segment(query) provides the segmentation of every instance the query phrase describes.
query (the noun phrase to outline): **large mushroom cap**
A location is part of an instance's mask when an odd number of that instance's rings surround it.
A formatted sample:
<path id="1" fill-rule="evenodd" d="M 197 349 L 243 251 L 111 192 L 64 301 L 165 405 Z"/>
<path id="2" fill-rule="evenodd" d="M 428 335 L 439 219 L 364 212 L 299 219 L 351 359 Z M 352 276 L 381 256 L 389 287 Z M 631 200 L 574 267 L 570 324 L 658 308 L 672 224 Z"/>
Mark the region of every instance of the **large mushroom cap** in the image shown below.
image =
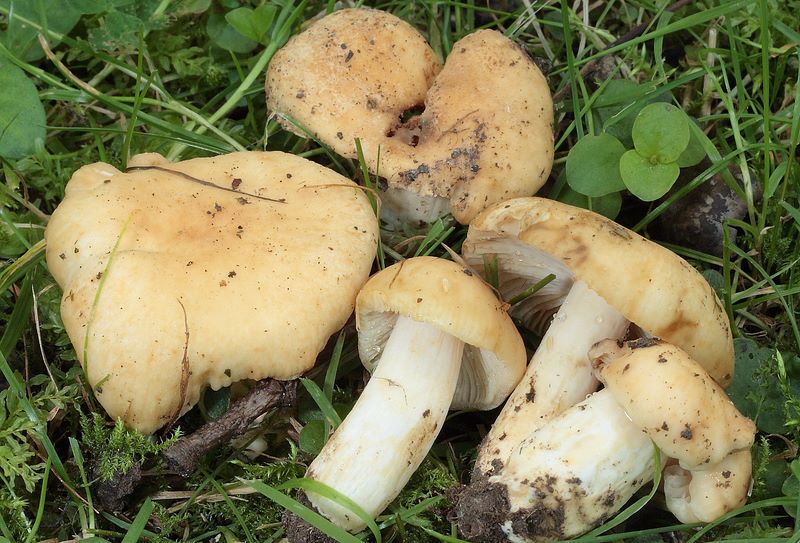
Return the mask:
<path id="1" fill-rule="evenodd" d="M 528 263 L 519 265 L 532 273 L 554 271 L 560 278 L 547 286 L 557 290 L 556 282 L 569 283 L 579 278 L 629 320 L 649 333 L 683 349 L 724 387 L 731 382 L 733 374 L 733 345 L 729 321 L 715 293 L 699 272 L 674 253 L 593 212 L 546 199 L 532 197 L 514 199 L 493 206 L 482 213 L 471 224 L 463 248 L 464 258 L 479 267 L 483 253 L 514 255 L 524 253 Z"/>
<path id="2" fill-rule="evenodd" d="M 443 69 L 424 39 L 410 26 L 390 14 L 375 10 L 352 9 L 332 13 L 290 41 L 272 60 L 267 77 L 268 108 L 285 118 L 284 125 L 298 124 L 336 152 L 351 159 L 357 156 L 354 140 L 359 137 L 369 170 L 386 178 L 390 186 L 387 197 L 394 200 L 393 190 L 406 190 L 425 197 L 444 200 L 458 222 L 466 224 L 482 209 L 497 201 L 535 193 L 547 179 L 553 162 L 553 106 L 547 81 L 530 57 L 512 41 L 496 31 L 481 30 L 456 41 Z M 405 113 L 424 104 L 424 111 L 417 117 L 403 119 Z M 427 203 L 417 206 L 441 207 Z"/>
<path id="3" fill-rule="evenodd" d="M 524 344 L 506 310 L 488 286 L 469 270 L 454 262 L 432 257 L 417 257 L 396 264 L 372 276 L 358 295 L 356 307 L 356 320 L 359 333 L 359 352 L 362 362 L 370 371 L 374 370 L 399 314 L 434 326 L 465 342 L 464 354 L 455 394 L 451 409 L 491 409 L 500 404 L 514 388 L 524 371 L 527 358 Z"/>
<path id="4" fill-rule="evenodd" d="M 195 405 L 203 387 L 220 388 L 240 379 L 293 378 L 311 367 L 330 334 L 342 326 L 353 309 L 356 293 L 369 274 L 378 235 L 376 221 L 366 196 L 352 182 L 325 168 L 290 154 L 251 152 L 169 163 L 158 155 L 145 155 L 132 159 L 133 168 L 124 173 L 103 162 L 80 168 L 67 185 L 65 198 L 54 213 L 46 231 L 48 267 L 64 292 L 61 309 L 65 326 L 99 400 L 109 414 L 144 432 L 152 432 Z"/>
<path id="5" fill-rule="evenodd" d="M 610 340 L 604 341 L 595 346 L 590 353 L 602 381 L 634 424 L 648 434 L 658 447 L 670 457 L 678 460 L 684 469 L 694 469 L 718 463 L 732 453 L 750 448 L 753 444 L 756 428 L 754 423 L 739 412 L 722 389 L 699 364 L 690 358 L 686 352 L 670 344 L 654 339 L 643 339 L 620 344 Z"/>

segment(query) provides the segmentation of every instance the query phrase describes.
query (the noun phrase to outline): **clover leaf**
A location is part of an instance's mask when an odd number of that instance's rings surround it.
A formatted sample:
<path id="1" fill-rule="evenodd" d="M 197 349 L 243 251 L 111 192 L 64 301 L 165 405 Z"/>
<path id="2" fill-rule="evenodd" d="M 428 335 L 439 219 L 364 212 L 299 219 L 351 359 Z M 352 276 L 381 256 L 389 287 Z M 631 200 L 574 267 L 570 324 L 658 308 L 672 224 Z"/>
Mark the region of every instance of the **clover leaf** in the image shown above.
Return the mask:
<path id="1" fill-rule="evenodd" d="M 238 32 L 245 37 L 253 41 L 267 45 L 269 41 L 269 31 L 271 27 L 278 10 L 277 6 L 268 4 L 264 4 L 254 9 L 243 7 L 232 10 L 225 15 L 226 21 Z"/>
<path id="2" fill-rule="evenodd" d="M 678 158 L 677 161 L 678 166 L 682 167 L 689 167 L 700 163 L 706 156 L 706 152 L 699 138 L 696 136 L 695 131 L 690 129 L 690 138 L 687 146 Z M 694 122 L 690 120 L 687 122 Z"/>
<path id="3" fill-rule="evenodd" d="M 633 146 L 631 134 L 635 120 L 642 109 L 653 102 L 666 102 L 670 100 L 669 94 L 665 92 L 653 94 L 651 85 L 641 85 L 626 79 L 615 79 L 608 82 L 605 88 L 595 101 L 593 107 L 604 132 L 616 137 L 627 147 Z"/>
<path id="4" fill-rule="evenodd" d="M 580 139 L 568 154 L 566 162 L 566 171 L 567 181 L 571 188 L 579 193 L 591 197 L 598 197 L 622 190 L 626 187 L 621 177 L 619 165 L 620 159 L 625 151 L 623 144 L 616 138 L 608 134 L 587 135 Z"/>
<path id="5" fill-rule="evenodd" d="M 662 164 L 667 164 L 676 161 L 687 147 L 690 139 L 690 131 L 685 114 L 679 109 L 671 104 L 665 103 L 655 103 L 644 107 L 635 120 L 632 131 L 632 135 L 634 146 L 637 152 L 644 157 L 651 158 Z"/>
<path id="6" fill-rule="evenodd" d="M 651 158 L 644 157 L 636 150 L 629 150 L 623 154 L 619 162 L 620 174 L 628 190 L 643 201 L 653 201 L 667 193 L 679 176 L 680 168 L 675 161 L 664 164 Z"/>

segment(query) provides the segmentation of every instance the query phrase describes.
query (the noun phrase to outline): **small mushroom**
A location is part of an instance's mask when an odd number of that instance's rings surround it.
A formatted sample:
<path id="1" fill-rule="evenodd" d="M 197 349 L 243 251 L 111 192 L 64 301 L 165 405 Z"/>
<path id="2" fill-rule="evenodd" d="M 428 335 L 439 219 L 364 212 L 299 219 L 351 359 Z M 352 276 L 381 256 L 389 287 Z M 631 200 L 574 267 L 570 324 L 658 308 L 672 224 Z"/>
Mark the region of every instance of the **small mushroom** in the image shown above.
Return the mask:
<path id="1" fill-rule="evenodd" d="M 485 477 L 458 498 L 459 524 L 463 536 L 483 541 L 539 541 L 568 539 L 584 533 L 615 514 L 674 454 L 679 464 L 666 468 L 665 485 L 668 508 L 684 520 L 701 511 L 709 522 L 742 503 L 750 483 L 749 451 L 755 435 L 755 424 L 741 415 L 705 370 L 681 349 L 651 338 L 621 344 L 606 340 L 592 349 L 593 362 L 606 388 L 593 394 L 536 429 L 508 458 L 501 475 Z M 503 504 L 501 508 L 482 514 L 479 504 L 485 500 Z M 662 466 L 654 465 L 654 444 L 662 449 Z M 714 486 L 727 475 L 729 482 Z"/>
<path id="2" fill-rule="evenodd" d="M 743 505 L 746 501 L 752 485 L 752 461 L 750 448 L 730 454 L 718 463 L 703 466 L 689 471 L 676 464 L 668 465 L 663 472 L 664 492 L 667 508 L 681 523 L 710 522 Z"/>
<path id="3" fill-rule="evenodd" d="M 97 398 L 112 418 L 121 418 L 129 426 L 149 434 L 178 418 L 195 404 L 205 386 L 217 389 L 243 379 L 292 379 L 309 369 L 330 335 L 344 325 L 354 306 L 355 296 L 369 274 L 378 236 L 376 220 L 367 198 L 355 184 L 332 171 L 304 159 L 279 152 L 243 152 L 209 158 L 199 158 L 171 164 L 158 154 L 134 156 L 126 173 L 102 162 L 80 168 L 68 183 L 65 198 L 53 214 L 46 231 L 48 267 L 63 291 L 61 310 L 64 324 Z"/>
<path id="4" fill-rule="evenodd" d="M 267 104 L 287 129 L 302 135 L 310 135 L 348 159 L 358 157 L 354 140 L 359 139 L 370 172 L 385 177 L 389 185 L 382 197 L 386 220 L 391 223 L 430 222 L 449 211 L 460 223 L 467 224 L 480 210 L 497 201 L 535 193 L 547 179 L 553 162 L 553 106 L 547 82 L 538 67 L 521 48 L 497 31 L 480 30 L 455 42 L 443 68 L 424 38 L 408 24 L 386 12 L 369 9 L 344 9 L 326 16 L 289 41 L 271 60 L 266 80 Z"/>
<path id="5" fill-rule="evenodd" d="M 469 270 L 451 261 L 429 257 L 418 257 L 400 262 L 374 275 L 359 293 L 356 308 L 360 355 L 363 363 L 373 375 L 351 411 L 307 470 L 306 476 L 334 488 L 354 501 L 374 518 L 394 499 L 423 460 L 443 425 L 448 409 L 490 409 L 499 405 L 513 388 L 524 371 L 526 356 L 524 345 L 512 321 L 490 288 Z M 315 508 L 339 526 L 351 531 L 360 530 L 365 524 L 353 512 L 314 492 L 307 492 L 308 499 Z M 299 541 L 308 531 L 301 530 L 302 537 L 288 532 L 291 541 Z"/>
<path id="6" fill-rule="evenodd" d="M 739 412 L 720 386 L 711 379 L 688 354 L 674 346 L 659 342 L 641 341 L 622 344 L 607 340 L 595 345 L 590 354 L 602 382 L 623 408 L 633 424 L 643 429 L 664 454 L 678 461 L 664 469 L 664 490 L 667 508 L 682 522 L 709 522 L 745 503 L 751 484 L 752 463 L 750 450 L 756 430 L 755 424 Z"/>
<path id="7" fill-rule="evenodd" d="M 556 278 L 532 296 L 514 305 L 509 312 L 530 328 L 541 330 L 553 316 L 519 386 L 515 389 L 480 448 L 472 481 L 488 474 L 496 475 L 507 458 L 533 430 L 598 389 L 587 354 L 593 344 L 607 338 L 621 338 L 630 321 L 649 335 L 658 336 L 689 351 L 719 383 L 729 384 L 733 370 L 733 344 L 727 317 L 712 288 L 696 270 L 674 253 L 595 213 L 553 201 L 534 197 L 516 199 L 491 206 L 472 222 L 462 250 L 465 261 L 480 272 L 485 263 L 496 259 L 499 272 L 499 288 L 505 299 L 511 300 L 551 273 Z"/>

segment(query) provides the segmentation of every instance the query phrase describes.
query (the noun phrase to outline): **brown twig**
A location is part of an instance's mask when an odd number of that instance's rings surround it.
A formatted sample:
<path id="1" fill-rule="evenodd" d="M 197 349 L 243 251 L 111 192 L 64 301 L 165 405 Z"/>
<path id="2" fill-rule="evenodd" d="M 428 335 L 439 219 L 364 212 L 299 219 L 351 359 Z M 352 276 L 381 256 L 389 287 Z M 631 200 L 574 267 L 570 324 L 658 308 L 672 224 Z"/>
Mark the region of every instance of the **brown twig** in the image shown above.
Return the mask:
<path id="1" fill-rule="evenodd" d="M 652 24 L 653 20 L 651 19 L 632 28 L 626 33 L 607 46 L 604 50 L 605 51 L 632 40 L 640 35 Z M 569 96 L 573 85 L 567 85 L 553 95 L 554 102 L 558 102 Z M 693 2 L 693 0 L 679 0 L 665 8 L 665 11 L 675 12 Z M 595 67 L 602 58 L 598 58 L 586 63 L 580 71 L 582 77 L 587 76 Z"/>
<path id="2" fill-rule="evenodd" d="M 197 464 L 203 456 L 229 440 L 234 436 L 243 433 L 257 418 L 271 409 L 295 405 L 297 381 L 280 381 L 272 379 L 265 379 L 257 382 L 256 386 L 245 396 L 239 399 L 225 414 L 207 423 L 192 434 L 182 438 L 165 450 L 162 454 L 167 466 L 183 477 L 187 477 L 194 471 Z"/>

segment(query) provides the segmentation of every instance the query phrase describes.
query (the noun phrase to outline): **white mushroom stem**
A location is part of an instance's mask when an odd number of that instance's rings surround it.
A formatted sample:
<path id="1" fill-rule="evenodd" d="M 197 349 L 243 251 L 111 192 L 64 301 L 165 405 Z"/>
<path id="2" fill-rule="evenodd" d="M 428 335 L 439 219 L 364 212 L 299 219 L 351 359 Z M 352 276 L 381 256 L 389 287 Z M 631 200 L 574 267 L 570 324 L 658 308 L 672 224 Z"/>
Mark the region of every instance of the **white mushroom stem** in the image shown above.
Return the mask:
<path id="1" fill-rule="evenodd" d="M 430 325 L 399 316 L 382 354 L 380 363 L 351 411 L 309 467 L 306 476 L 332 487 L 355 502 L 374 518 L 396 497 L 425 457 L 441 428 L 453 397 L 459 373 L 464 345 L 462 341 Z M 350 510 L 313 492 L 307 492 L 308 498 L 314 507 L 333 522 L 350 532 L 365 528 L 365 523 Z"/>
<path id="2" fill-rule="evenodd" d="M 423 195 L 411 190 L 389 187 L 380 194 L 381 202 L 381 219 L 389 225 L 397 229 L 405 227 L 417 227 L 423 224 L 430 224 L 450 212 L 450 202 L 448 198 L 431 195 Z"/>
<path id="3" fill-rule="evenodd" d="M 510 397 L 480 448 L 476 464 L 476 474 L 491 473 L 494 465 L 505 460 L 532 432 L 596 390 L 598 385 L 587 354 L 592 345 L 604 338 L 621 338 L 629 323 L 622 315 L 608 304 L 582 281 L 576 281 L 556 313 L 529 365 L 525 375 Z"/>
<path id="4" fill-rule="evenodd" d="M 569 539 L 583 533 L 612 515 L 655 474 L 654 447 L 649 437 L 633 424 L 608 391 L 602 389 L 541 426 L 512 453 L 496 475 L 489 476 L 469 486 L 459 498 L 459 528 L 466 539 L 481 541 L 501 541 L 503 537 L 515 543 L 521 542 Z M 502 503 L 500 515 L 495 507 L 485 505 Z"/>

